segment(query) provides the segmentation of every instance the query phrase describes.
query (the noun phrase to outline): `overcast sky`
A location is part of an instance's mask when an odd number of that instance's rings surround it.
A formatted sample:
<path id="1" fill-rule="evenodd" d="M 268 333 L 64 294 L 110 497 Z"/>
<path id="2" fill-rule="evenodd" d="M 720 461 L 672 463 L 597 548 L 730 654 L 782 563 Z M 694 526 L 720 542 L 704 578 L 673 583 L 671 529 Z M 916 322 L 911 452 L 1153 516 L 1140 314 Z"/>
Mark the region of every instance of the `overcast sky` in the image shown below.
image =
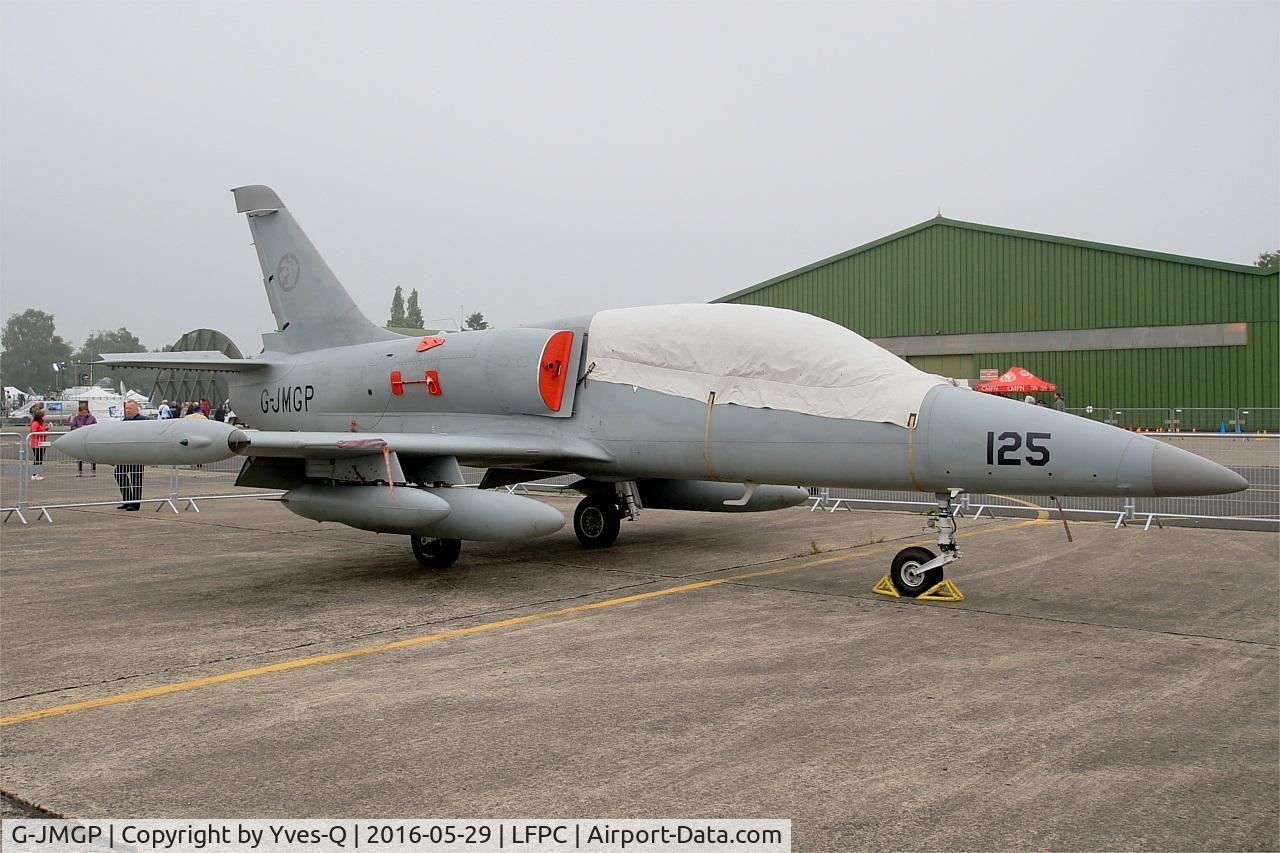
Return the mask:
<path id="1" fill-rule="evenodd" d="M 0 128 L 0 308 L 4 316 L 33 307 L 55 314 L 59 333 L 77 346 L 91 330 L 126 326 L 155 348 L 196 327 L 223 329 L 249 355 L 273 324 L 244 218 L 236 214 L 229 188 L 253 182 L 274 186 L 366 314 L 385 323 L 394 285 L 419 288 L 427 320 L 478 310 L 501 327 L 610 307 L 712 299 L 943 213 L 958 219 L 1241 263 L 1280 245 L 1280 8 L 1277 2 L 1125 3 L 615 2 L 94 2 L 2 0 Z"/>

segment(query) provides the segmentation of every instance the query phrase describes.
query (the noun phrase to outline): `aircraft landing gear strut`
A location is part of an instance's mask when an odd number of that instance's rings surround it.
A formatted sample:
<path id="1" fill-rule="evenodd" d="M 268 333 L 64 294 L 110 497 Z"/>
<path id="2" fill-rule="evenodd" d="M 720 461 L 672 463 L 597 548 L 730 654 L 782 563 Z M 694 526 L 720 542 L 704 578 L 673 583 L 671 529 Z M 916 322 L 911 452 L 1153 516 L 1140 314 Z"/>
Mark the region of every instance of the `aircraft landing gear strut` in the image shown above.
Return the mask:
<path id="1" fill-rule="evenodd" d="M 931 523 L 938 531 L 938 555 L 923 547 L 910 547 L 902 550 L 893 559 L 889 576 L 893 590 L 903 597 L 917 597 L 944 582 L 944 566 L 962 557 L 955 538 L 957 524 L 952 503 L 959 491 L 936 493 L 937 515 Z"/>
<path id="2" fill-rule="evenodd" d="M 591 492 L 579 502 L 574 514 L 574 530 L 579 543 L 585 548 L 608 547 L 615 542 L 619 534 L 621 520 L 624 516 L 634 521 L 642 508 L 638 490 L 633 480 L 616 483 L 612 492 L 601 490 Z"/>

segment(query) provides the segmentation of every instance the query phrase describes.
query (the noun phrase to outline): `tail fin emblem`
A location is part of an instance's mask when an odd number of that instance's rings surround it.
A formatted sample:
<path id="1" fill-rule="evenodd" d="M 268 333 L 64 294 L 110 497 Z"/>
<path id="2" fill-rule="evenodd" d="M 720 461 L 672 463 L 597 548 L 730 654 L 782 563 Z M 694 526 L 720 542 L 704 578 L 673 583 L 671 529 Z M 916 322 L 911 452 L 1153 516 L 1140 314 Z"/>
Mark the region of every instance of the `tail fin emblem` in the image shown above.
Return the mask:
<path id="1" fill-rule="evenodd" d="M 300 269 L 300 262 L 294 254 L 288 253 L 281 258 L 277 267 L 276 282 L 283 291 L 288 292 L 292 290 L 298 281 Z"/>

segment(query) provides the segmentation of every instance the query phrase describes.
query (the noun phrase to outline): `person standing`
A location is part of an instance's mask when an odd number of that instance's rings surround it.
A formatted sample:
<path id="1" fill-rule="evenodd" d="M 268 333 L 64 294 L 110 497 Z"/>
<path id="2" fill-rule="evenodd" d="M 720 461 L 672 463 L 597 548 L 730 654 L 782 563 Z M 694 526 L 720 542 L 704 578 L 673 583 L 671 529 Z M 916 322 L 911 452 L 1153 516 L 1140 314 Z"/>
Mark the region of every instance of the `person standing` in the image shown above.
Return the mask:
<path id="1" fill-rule="evenodd" d="M 201 398 L 199 402 L 199 409 L 206 419 L 210 417 L 212 409 L 209 401 L 205 398 Z"/>
<path id="2" fill-rule="evenodd" d="M 1058 411 L 1065 411 L 1065 397 L 1060 391 L 1056 391 L 1053 403 L 1053 408 Z"/>
<path id="3" fill-rule="evenodd" d="M 46 449 L 48 445 L 47 434 L 48 429 L 45 422 L 45 410 L 41 408 L 37 410 L 33 409 L 32 420 L 29 430 L 29 446 L 32 451 L 34 459 L 34 466 L 31 480 L 43 480 L 42 467 Z"/>
<path id="4" fill-rule="evenodd" d="M 116 465 L 114 469 L 114 477 L 121 492 L 123 503 L 116 508 L 128 511 L 136 511 L 140 509 L 140 501 L 142 493 L 143 471 L 143 465 Z M 123 420 L 127 421 L 147 419 L 140 413 L 137 401 L 129 400 L 124 403 L 125 414 Z"/>
<path id="5" fill-rule="evenodd" d="M 70 425 L 70 430 L 74 431 L 75 429 L 95 424 L 97 423 L 96 418 L 90 411 L 88 402 L 79 402 L 77 414 L 71 418 Z M 83 460 L 77 460 L 77 477 L 83 477 Z M 96 463 L 91 463 L 91 476 L 96 476 Z"/>
<path id="6" fill-rule="evenodd" d="M 167 399 L 163 399 L 161 404 L 158 408 L 158 419 L 169 419 L 173 416 Z"/>

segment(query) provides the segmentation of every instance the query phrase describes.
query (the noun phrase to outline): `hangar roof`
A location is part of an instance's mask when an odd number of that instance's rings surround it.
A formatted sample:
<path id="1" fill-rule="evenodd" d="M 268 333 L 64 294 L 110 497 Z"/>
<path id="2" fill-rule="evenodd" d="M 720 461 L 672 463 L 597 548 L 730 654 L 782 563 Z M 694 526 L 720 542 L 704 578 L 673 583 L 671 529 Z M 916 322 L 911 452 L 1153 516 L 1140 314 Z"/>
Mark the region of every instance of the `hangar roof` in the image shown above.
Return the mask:
<path id="1" fill-rule="evenodd" d="M 978 232 L 1014 237 L 1077 247 L 1235 272 L 1267 276 L 1273 272 L 1253 266 L 1177 255 L 1116 245 L 950 219 L 939 216 L 933 218 L 844 252 L 787 272 L 760 283 L 718 298 L 714 302 L 725 302 L 804 273 L 870 250 L 915 233 L 940 225 Z"/>

